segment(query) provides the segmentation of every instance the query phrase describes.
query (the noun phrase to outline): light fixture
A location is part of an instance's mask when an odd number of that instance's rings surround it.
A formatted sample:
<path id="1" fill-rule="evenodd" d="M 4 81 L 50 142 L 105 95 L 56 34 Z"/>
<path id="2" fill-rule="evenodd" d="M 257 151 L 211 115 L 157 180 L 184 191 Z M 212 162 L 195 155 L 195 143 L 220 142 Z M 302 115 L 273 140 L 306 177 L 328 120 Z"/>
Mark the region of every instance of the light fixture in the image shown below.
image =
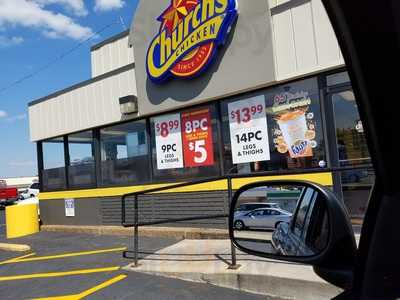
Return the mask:
<path id="1" fill-rule="evenodd" d="M 121 114 L 126 115 L 139 112 L 138 111 L 138 104 L 137 97 L 133 95 L 128 95 L 130 96 L 127 96 L 119 98 L 119 101 Z"/>

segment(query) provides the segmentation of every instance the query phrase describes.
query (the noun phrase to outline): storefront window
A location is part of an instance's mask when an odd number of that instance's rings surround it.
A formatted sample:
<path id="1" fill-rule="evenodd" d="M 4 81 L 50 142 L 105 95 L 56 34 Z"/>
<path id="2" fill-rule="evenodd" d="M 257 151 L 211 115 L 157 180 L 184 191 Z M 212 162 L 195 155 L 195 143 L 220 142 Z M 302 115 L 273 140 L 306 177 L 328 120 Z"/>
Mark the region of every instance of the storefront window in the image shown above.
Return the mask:
<path id="1" fill-rule="evenodd" d="M 148 140 L 146 130 L 146 120 L 126 123 L 102 129 L 100 130 L 101 148 L 101 177 L 102 185 L 121 185 L 150 182 L 150 170 L 149 166 L 150 162 L 148 155 Z"/>
<path id="2" fill-rule="evenodd" d="M 93 187 L 96 183 L 95 171 L 94 148 L 94 143 L 93 138 L 92 131 L 80 132 L 82 133 L 73 134 L 68 136 L 68 146 L 70 162 L 68 169 L 69 183 L 69 187 L 74 188 L 78 188 Z"/>
<path id="3" fill-rule="evenodd" d="M 62 136 L 61 138 L 57 138 L 43 142 L 43 160 L 44 168 L 42 172 L 42 179 L 43 181 L 42 185 L 44 191 L 48 191 L 62 189 L 66 188 L 65 164 L 64 147 L 64 142 Z"/>
<path id="4" fill-rule="evenodd" d="M 153 175 L 155 180 L 164 181 L 186 180 L 196 178 L 216 176 L 220 174 L 217 121 L 217 118 L 214 106 L 205 106 L 157 117 L 151 119 L 152 142 Z"/>
<path id="5" fill-rule="evenodd" d="M 287 84 L 261 92 L 226 101 L 222 104 L 225 173 L 249 173 L 253 172 L 292 169 L 301 169 L 326 167 L 326 162 L 321 113 L 318 84 L 315 78 Z"/>

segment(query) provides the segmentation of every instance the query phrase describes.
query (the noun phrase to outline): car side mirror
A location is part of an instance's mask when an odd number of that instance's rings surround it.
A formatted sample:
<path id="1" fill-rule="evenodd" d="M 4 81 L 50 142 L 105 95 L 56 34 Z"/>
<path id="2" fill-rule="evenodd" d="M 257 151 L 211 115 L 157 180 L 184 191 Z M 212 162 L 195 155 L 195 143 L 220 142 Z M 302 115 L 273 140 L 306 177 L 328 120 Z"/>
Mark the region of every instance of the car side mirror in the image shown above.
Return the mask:
<path id="1" fill-rule="evenodd" d="M 308 264 L 313 266 L 316 273 L 325 280 L 341 288 L 346 288 L 352 285 L 353 269 L 357 247 L 354 234 L 347 211 L 343 203 L 327 188 L 310 182 L 300 181 L 268 181 L 253 183 L 242 187 L 235 194 L 232 200 L 229 221 L 229 234 L 234 245 L 240 250 L 249 254 L 272 259 Z M 236 208 L 244 204 L 250 204 L 246 207 L 256 207 L 256 211 L 268 212 L 250 216 L 246 214 L 234 214 Z M 278 204 L 278 208 L 271 208 L 270 203 Z"/>

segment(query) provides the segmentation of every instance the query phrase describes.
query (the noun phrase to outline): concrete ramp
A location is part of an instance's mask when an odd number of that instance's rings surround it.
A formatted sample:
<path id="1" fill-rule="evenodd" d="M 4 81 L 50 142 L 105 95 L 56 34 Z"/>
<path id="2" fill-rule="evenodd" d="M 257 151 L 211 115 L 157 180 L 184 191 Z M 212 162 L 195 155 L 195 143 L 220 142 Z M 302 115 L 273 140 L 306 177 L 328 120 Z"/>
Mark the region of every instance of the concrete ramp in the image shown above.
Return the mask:
<path id="1" fill-rule="evenodd" d="M 269 260 L 248 255 L 238 251 L 237 256 L 238 263 L 242 266 L 236 270 L 228 269 L 231 258 L 230 253 L 230 240 L 184 240 L 150 255 L 144 252 L 140 253 L 140 266 L 136 268 L 132 265 L 127 266 L 124 270 L 139 272 L 197 282 L 201 282 L 269 296 L 278 299 L 305 299 L 309 300 L 320 299 L 330 299 L 339 294 L 341 290 L 324 281 L 314 273 L 312 267 L 298 264 Z"/>

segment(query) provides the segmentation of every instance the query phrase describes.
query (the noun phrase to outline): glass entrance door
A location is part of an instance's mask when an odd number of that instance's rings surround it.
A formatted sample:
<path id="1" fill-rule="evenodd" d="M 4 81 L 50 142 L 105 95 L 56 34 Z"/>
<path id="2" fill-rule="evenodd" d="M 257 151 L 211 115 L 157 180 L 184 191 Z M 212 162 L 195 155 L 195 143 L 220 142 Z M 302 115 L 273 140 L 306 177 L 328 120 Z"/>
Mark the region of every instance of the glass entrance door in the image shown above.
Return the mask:
<path id="1" fill-rule="evenodd" d="M 338 167 L 359 167 L 365 165 L 369 165 L 371 161 L 364 133 L 363 125 L 360 118 L 354 94 L 351 88 L 344 88 L 331 93 L 329 98 L 333 107 L 334 132 L 336 139 L 336 153 L 334 153 L 334 165 Z M 354 223 L 361 223 L 365 213 L 370 192 L 374 179 L 374 172 L 366 167 L 365 169 L 352 169 L 341 172 L 337 177 L 340 183 L 343 199 L 348 209 Z"/>
<path id="2" fill-rule="evenodd" d="M 353 90 L 349 89 L 337 93 L 333 93 L 331 97 L 333 106 L 338 153 L 339 164 L 341 167 L 346 166 L 353 166 L 370 163 L 370 157 L 365 138 L 362 122 L 361 122 Z M 353 174 L 345 181 L 359 182 L 361 178 L 357 174 Z"/>

